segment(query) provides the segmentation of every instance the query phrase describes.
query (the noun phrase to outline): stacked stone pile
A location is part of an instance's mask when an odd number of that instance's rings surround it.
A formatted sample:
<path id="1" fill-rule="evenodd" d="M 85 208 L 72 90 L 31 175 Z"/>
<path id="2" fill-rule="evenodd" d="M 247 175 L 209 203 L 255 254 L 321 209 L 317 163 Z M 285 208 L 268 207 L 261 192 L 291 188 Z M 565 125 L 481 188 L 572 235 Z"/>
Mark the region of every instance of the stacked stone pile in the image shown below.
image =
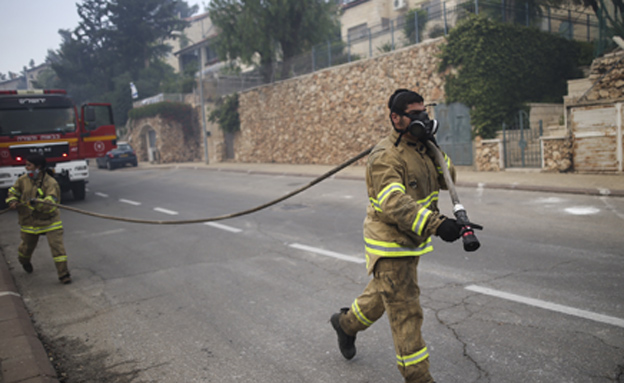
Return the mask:
<path id="1" fill-rule="evenodd" d="M 500 150 L 501 140 L 498 139 L 484 140 L 479 136 L 475 138 L 475 168 L 479 171 L 500 171 L 501 169 L 500 162 L 501 154 Z"/>
<path id="2" fill-rule="evenodd" d="M 607 73 L 620 59 L 624 58 L 624 51 L 618 51 L 593 60 L 590 70 L 589 79 L 593 85 L 601 76 L 605 75 L 587 94 L 585 99 L 589 101 L 604 100 L 613 100 L 624 99 L 624 60 L 616 65 L 614 69 Z"/>
<path id="3" fill-rule="evenodd" d="M 571 137 L 568 136 L 560 139 L 546 139 L 542 141 L 543 145 L 543 150 L 544 166 L 542 169 L 543 172 L 566 172 L 572 170 L 573 146 L 573 142 Z"/>

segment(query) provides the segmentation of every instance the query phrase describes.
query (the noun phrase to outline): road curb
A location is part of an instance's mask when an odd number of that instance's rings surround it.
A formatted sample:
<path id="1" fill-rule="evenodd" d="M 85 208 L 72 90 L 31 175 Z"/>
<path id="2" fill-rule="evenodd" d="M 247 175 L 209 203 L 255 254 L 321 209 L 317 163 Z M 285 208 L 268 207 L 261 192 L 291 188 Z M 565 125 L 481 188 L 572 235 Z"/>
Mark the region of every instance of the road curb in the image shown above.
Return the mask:
<path id="1" fill-rule="evenodd" d="M 55 370 L 39 337 L 21 296 L 18 291 L 4 254 L 0 251 L 0 379 L 1 383 L 58 383 Z"/>

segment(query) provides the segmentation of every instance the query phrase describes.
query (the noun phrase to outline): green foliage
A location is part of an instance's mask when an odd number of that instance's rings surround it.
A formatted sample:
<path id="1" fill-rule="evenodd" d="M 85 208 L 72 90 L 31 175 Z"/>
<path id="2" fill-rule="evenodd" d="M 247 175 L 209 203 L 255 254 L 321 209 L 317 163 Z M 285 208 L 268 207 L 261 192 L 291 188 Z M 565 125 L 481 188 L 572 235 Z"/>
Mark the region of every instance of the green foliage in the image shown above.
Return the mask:
<path id="1" fill-rule="evenodd" d="M 195 113 L 191 105 L 183 103 L 166 101 L 147 105 L 142 107 L 131 109 L 128 114 L 129 118 L 134 120 L 159 116 L 164 119 L 179 124 L 182 128 L 185 139 L 192 139 L 196 138 L 199 132 L 198 126 L 196 122 L 196 118 Z"/>
<path id="2" fill-rule="evenodd" d="M 72 31 L 61 30 L 62 43 L 58 51 L 49 51 L 47 59 L 55 73 L 57 87 L 65 88 L 78 104 L 87 101 L 107 101 L 112 103 L 117 126 L 125 124 L 131 104 L 129 81 L 133 81 L 137 87 L 141 98 L 152 96 L 161 92 L 165 89 L 176 89 L 188 88 L 188 79 L 174 73 L 173 69 L 160 60 L 171 48 L 163 42 L 175 30 L 180 30 L 188 26 L 188 22 L 181 19 L 177 15 L 187 16 L 196 11 L 196 7 L 189 7 L 185 1 L 163 0 L 85 0 L 76 4 L 80 19 L 79 26 Z"/>
<path id="3" fill-rule="evenodd" d="M 217 45 L 217 51 L 222 61 L 239 58 L 244 65 L 256 65 L 264 69 L 263 77 L 270 80 L 272 63 L 283 61 L 281 78 L 286 78 L 291 71 L 289 64 L 292 58 L 311 49 L 314 45 L 339 35 L 339 26 L 337 18 L 336 2 L 323 0 L 286 0 L 276 1 L 254 0 L 212 0 L 207 8 L 212 21 L 221 31 Z"/>
<path id="4" fill-rule="evenodd" d="M 567 80 L 580 77 L 581 73 L 578 68 L 581 49 L 577 43 L 531 28 L 508 24 L 501 24 L 480 16 L 473 16 L 459 23 L 450 33 L 446 44 L 442 47 L 440 71 L 451 67 L 457 69 L 457 73 L 447 76 L 446 87 L 447 102 L 461 102 L 471 107 L 471 122 L 475 129 L 474 133 L 492 139 L 505 121 L 509 125 L 513 120 L 513 116 L 528 102 L 562 102 L 562 97 L 567 91 Z"/>
<path id="5" fill-rule="evenodd" d="M 416 27 L 416 18 L 417 16 L 418 28 L 418 41 L 424 40 L 423 35 L 423 31 L 428 20 L 428 12 L 424 9 L 410 9 L 405 15 L 405 23 L 403 27 L 403 32 L 406 37 L 409 41 L 411 45 L 412 44 L 416 43 L 417 37 L 415 33 Z"/>
<path id="6" fill-rule="evenodd" d="M 240 128 L 240 119 L 238 110 L 239 104 L 239 97 L 237 93 L 219 98 L 215 104 L 215 109 L 209 114 L 209 121 L 219 124 L 220 128 L 227 133 L 236 133 Z"/>
<path id="7" fill-rule="evenodd" d="M 393 51 L 393 46 L 391 43 L 387 42 L 378 47 L 377 48 L 378 52 L 381 53 L 385 53 Z"/>

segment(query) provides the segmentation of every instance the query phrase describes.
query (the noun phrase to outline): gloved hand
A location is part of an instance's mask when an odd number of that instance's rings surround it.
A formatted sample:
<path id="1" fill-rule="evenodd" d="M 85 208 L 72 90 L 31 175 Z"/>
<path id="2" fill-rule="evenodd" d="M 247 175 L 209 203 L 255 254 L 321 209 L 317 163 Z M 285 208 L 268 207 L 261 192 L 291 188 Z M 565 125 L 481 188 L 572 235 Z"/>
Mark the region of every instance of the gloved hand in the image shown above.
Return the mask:
<path id="1" fill-rule="evenodd" d="M 462 228 L 455 219 L 446 218 L 441 224 L 438 228 L 436 234 L 443 240 L 447 242 L 453 242 L 460 238 L 460 233 Z"/>

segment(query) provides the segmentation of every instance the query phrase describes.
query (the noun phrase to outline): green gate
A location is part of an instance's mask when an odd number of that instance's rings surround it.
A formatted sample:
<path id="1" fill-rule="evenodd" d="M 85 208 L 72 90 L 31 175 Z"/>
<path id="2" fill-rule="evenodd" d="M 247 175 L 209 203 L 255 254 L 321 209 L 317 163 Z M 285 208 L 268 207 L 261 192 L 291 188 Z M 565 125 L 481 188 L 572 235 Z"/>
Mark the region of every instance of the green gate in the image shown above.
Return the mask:
<path id="1" fill-rule="evenodd" d="M 524 111 L 519 111 L 513 123 L 509 126 L 504 123 L 502 127 L 503 137 L 503 147 L 505 163 L 505 168 L 523 167 L 540 168 L 542 159 L 541 156 L 541 146 L 540 139 L 543 131 L 541 119 L 536 126 L 531 126 L 528 113 Z"/>
<path id="2" fill-rule="evenodd" d="M 453 103 L 449 105 L 443 104 L 439 104 L 434 107 L 435 118 L 439 123 L 438 134 L 437 132 L 436 139 L 440 147 L 451 159 L 455 165 L 460 165 L 469 166 L 473 164 L 472 143 L 472 138 L 469 109 L 466 105 L 459 103 Z"/>

